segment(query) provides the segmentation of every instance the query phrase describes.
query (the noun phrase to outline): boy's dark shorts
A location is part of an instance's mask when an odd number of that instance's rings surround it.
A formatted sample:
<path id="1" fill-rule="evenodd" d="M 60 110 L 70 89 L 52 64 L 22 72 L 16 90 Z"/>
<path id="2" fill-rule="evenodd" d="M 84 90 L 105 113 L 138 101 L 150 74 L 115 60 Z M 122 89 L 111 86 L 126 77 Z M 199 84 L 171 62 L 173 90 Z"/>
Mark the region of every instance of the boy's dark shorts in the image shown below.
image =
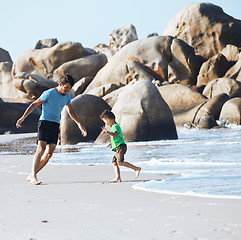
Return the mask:
<path id="1" fill-rule="evenodd" d="M 127 151 L 127 146 L 126 144 L 122 144 L 117 147 L 116 148 L 116 152 L 113 158 L 112 163 L 117 162 L 117 163 L 120 162 L 124 162 L 124 155 Z"/>
<path id="2" fill-rule="evenodd" d="M 58 139 L 58 135 L 60 131 L 59 128 L 60 123 L 43 120 L 39 120 L 38 125 L 38 133 L 37 138 L 38 140 L 47 142 L 47 144 L 56 144 L 57 146 Z"/>

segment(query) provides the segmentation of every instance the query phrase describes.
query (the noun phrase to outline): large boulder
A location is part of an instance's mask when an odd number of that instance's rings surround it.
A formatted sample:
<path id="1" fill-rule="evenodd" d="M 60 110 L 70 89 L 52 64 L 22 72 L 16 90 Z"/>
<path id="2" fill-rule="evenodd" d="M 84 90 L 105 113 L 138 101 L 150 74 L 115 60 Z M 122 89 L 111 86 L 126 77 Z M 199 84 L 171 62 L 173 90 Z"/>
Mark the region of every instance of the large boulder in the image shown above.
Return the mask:
<path id="1" fill-rule="evenodd" d="M 226 72 L 225 77 L 235 79 L 239 81 L 241 81 L 241 53 L 239 53 L 239 60 Z"/>
<path id="2" fill-rule="evenodd" d="M 12 64 L 12 60 L 9 53 L 5 49 L 1 48 L 0 49 L 0 62 L 11 62 Z"/>
<path id="3" fill-rule="evenodd" d="M 12 77 L 14 80 L 14 85 L 21 91 L 28 94 L 29 98 L 35 99 L 45 90 L 55 86 L 62 75 L 68 73 L 72 75 L 75 79 L 77 81 L 85 77 L 94 77 L 99 70 L 101 68 L 106 64 L 107 60 L 105 55 L 96 53 L 93 49 L 83 48 L 80 43 L 66 42 L 64 43 L 58 43 L 51 47 L 46 47 L 39 49 L 29 50 L 17 56 L 12 69 Z M 30 75 L 32 79 L 28 79 Z M 25 77 L 25 76 L 27 76 L 27 82 Z"/>
<path id="4" fill-rule="evenodd" d="M 228 44 L 222 51 L 221 53 L 225 56 L 227 60 L 231 62 L 235 62 L 239 60 L 239 48 L 230 44 Z"/>
<path id="5" fill-rule="evenodd" d="M 0 112 L 2 113 L 0 116 L 0 134 L 4 134 L 5 132 L 20 133 L 26 133 L 37 132 L 38 121 L 41 113 L 40 109 L 36 108 L 26 119 L 22 124 L 22 128 L 16 128 L 16 122 L 22 115 L 26 109 L 29 105 L 30 104 L 16 103 L 11 103 L 0 101 Z"/>
<path id="6" fill-rule="evenodd" d="M 103 54 L 93 54 L 95 55 L 90 55 L 82 58 L 66 62 L 56 69 L 53 74 L 54 78 L 54 79 L 58 79 L 63 75 L 67 73 L 72 75 L 76 81 L 77 81 L 85 77 L 91 77 L 93 78 L 100 69 L 107 63 L 107 59 L 105 55 Z"/>
<path id="7" fill-rule="evenodd" d="M 174 116 L 174 119 L 176 126 L 180 126 L 182 127 L 186 125 L 191 127 L 194 126 L 198 126 L 201 119 L 206 116 L 211 116 L 216 120 L 220 119 L 219 118 L 220 112 L 224 103 L 229 100 L 229 96 L 225 94 L 221 94 L 205 101 L 198 106 L 186 112 L 181 113 Z"/>
<path id="8" fill-rule="evenodd" d="M 188 5 L 179 12 L 168 24 L 166 28 L 163 33 L 163 35 L 170 35 L 177 38 L 181 39 L 194 48 L 196 54 L 201 56 L 207 59 L 221 52 L 224 47 L 228 44 L 231 44 L 238 47 L 241 47 L 241 21 L 234 18 L 224 13 L 221 7 L 214 5 L 210 3 L 193 3 Z"/>
<path id="9" fill-rule="evenodd" d="M 170 108 L 173 114 L 174 115 L 178 114 L 182 112 L 185 112 L 199 105 L 205 101 L 206 101 L 206 97 L 196 91 L 193 90 L 186 86 L 179 84 L 169 84 L 171 85 L 167 85 L 158 87 L 158 89 L 161 95 Z"/>
<path id="10" fill-rule="evenodd" d="M 78 81 L 76 82 L 72 88 L 74 91 L 76 96 L 83 93 L 87 87 L 93 79 L 93 77 L 84 77 L 82 78 Z"/>
<path id="11" fill-rule="evenodd" d="M 14 75 L 24 72 L 31 74 L 35 74 L 41 76 L 45 78 L 50 78 L 51 80 L 54 70 L 56 69 L 66 62 L 84 57 L 90 55 L 90 51 L 84 48 L 80 43 L 68 42 L 59 43 L 51 47 L 40 49 L 28 50 L 18 55 L 15 60 L 12 71 L 13 78 L 16 76 Z"/>
<path id="12" fill-rule="evenodd" d="M 51 39 L 40 40 L 38 41 L 35 47 L 35 49 L 41 49 L 43 48 L 52 47 L 58 43 L 58 40 L 55 38 L 49 38 Z"/>
<path id="13" fill-rule="evenodd" d="M 221 110 L 220 116 L 219 119 L 220 121 L 232 124 L 236 124 L 240 125 L 241 123 L 241 99 L 240 97 L 236 97 L 236 98 L 231 99 L 226 102 L 223 106 Z"/>
<path id="14" fill-rule="evenodd" d="M 83 95 L 79 95 L 72 100 L 72 106 L 78 118 L 83 124 L 87 131 L 87 137 L 83 137 L 76 123 L 72 120 L 67 111 L 66 106 L 63 110 L 61 116 L 61 129 L 60 133 L 61 137 L 61 145 L 71 144 L 75 144 L 79 142 L 94 141 L 97 137 L 101 131 L 101 128 L 104 124 L 100 118 L 101 113 L 105 110 L 111 110 L 110 106 L 106 102 L 100 98 L 95 96 L 86 94 L 81 94 Z"/>
<path id="15" fill-rule="evenodd" d="M 177 139 L 177 134 L 176 129 L 171 111 L 165 101 L 164 101 L 155 85 L 149 81 L 141 79 L 139 81 L 130 83 L 130 84 L 124 87 L 119 95 L 117 100 L 112 109 L 112 110 L 116 117 L 116 120 L 120 125 L 122 129 L 124 139 L 128 142 L 139 141 L 159 140 L 164 139 Z"/>
<path id="16" fill-rule="evenodd" d="M 58 84 L 58 83 L 42 77 L 38 75 L 34 74 L 30 74 L 22 73 L 17 75 L 16 75 L 14 79 L 13 80 L 13 84 L 16 88 L 17 89 L 25 93 L 26 98 L 33 100 L 35 100 L 38 98 L 39 98 L 43 91 L 56 87 Z"/>
<path id="17" fill-rule="evenodd" d="M 125 27 L 114 30 L 110 33 L 110 42 L 109 46 L 108 46 L 104 44 L 99 44 L 93 48 L 99 53 L 101 53 L 105 54 L 108 59 L 108 60 L 114 56 L 116 52 L 120 50 L 122 48 L 129 43 L 138 39 L 136 30 L 134 26 L 130 24 L 126 26 Z"/>
<path id="18" fill-rule="evenodd" d="M 20 91 L 16 88 L 14 87 L 13 82 L 11 75 L 11 71 L 13 63 L 11 62 L 0 62 L 0 97 L 5 100 L 3 101 L 12 102 L 22 102 L 26 101 L 24 93 Z"/>
<path id="19" fill-rule="evenodd" d="M 219 78 L 208 83 L 208 85 L 204 88 L 203 93 L 207 98 L 211 98 L 221 94 L 223 93 L 227 94 L 230 98 L 237 97 L 241 97 L 241 82 L 235 80 L 230 78 Z"/>
<path id="20" fill-rule="evenodd" d="M 112 108 L 117 100 L 119 95 L 123 89 L 124 88 L 118 88 L 117 90 L 111 92 L 111 93 L 107 94 L 103 97 L 103 101 L 104 99 L 111 107 Z"/>
<path id="21" fill-rule="evenodd" d="M 169 81 L 169 73 L 171 68 L 172 70 L 171 82 L 180 82 L 184 84 L 196 85 L 196 79 L 199 69 L 199 64 L 196 59 L 193 48 L 189 46 L 181 40 L 168 36 L 158 36 L 132 42 L 127 45 L 117 52 L 110 60 L 97 74 L 86 90 L 85 93 L 95 88 L 106 85 L 110 83 L 127 85 L 127 84 L 134 79 L 142 79 L 159 81 L 160 84 L 165 81 Z"/>
<path id="22" fill-rule="evenodd" d="M 199 74 L 197 78 L 197 86 L 207 85 L 209 82 L 213 80 L 224 76 L 225 74 L 231 66 L 231 64 L 227 61 L 226 57 L 222 54 L 217 54 L 209 59 L 205 62 L 202 65 L 200 69 Z"/>
<path id="23" fill-rule="evenodd" d="M 0 49 L 0 97 L 6 101 L 12 102 L 21 101 L 25 101 L 21 99 L 25 98 L 24 97 L 24 94 L 19 91 L 13 86 L 13 82 L 11 74 L 13 63 L 9 53 L 5 50 L 1 48 Z"/>
<path id="24" fill-rule="evenodd" d="M 199 130 L 206 129 L 210 129 L 218 126 L 218 125 L 216 121 L 213 116 L 208 115 L 203 117 L 199 120 L 198 128 Z"/>
<path id="25" fill-rule="evenodd" d="M 129 24 L 125 26 L 125 27 L 114 30 L 110 33 L 110 45 L 113 51 L 114 50 L 116 52 L 122 48 L 129 43 L 134 41 L 138 39 L 137 33 L 135 27 L 131 24 Z"/>
<path id="26" fill-rule="evenodd" d="M 100 97 L 103 97 L 110 93 L 111 93 L 116 90 L 117 90 L 124 85 L 120 84 L 117 84 L 119 85 L 113 83 L 109 83 L 109 84 L 102 86 L 99 87 L 91 90 L 87 93 L 90 94 Z"/>

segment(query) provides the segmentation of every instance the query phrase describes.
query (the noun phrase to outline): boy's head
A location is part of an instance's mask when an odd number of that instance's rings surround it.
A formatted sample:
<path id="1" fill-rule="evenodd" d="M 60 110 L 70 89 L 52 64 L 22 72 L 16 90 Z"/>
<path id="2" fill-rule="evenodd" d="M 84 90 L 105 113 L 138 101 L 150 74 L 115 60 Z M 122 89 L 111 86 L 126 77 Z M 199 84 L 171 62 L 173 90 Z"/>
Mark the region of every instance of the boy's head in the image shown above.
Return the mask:
<path id="1" fill-rule="evenodd" d="M 115 116 L 113 112 L 106 110 L 104 110 L 100 116 L 101 120 L 105 122 L 105 124 L 110 125 L 111 125 L 111 123 L 115 122 Z"/>
<path id="2" fill-rule="evenodd" d="M 102 120 L 105 119 L 111 119 L 115 120 L 115 116 L 114 113 L 110 112 L 112 111 L 104 110 L 100 116 L 100 117 Z"/>

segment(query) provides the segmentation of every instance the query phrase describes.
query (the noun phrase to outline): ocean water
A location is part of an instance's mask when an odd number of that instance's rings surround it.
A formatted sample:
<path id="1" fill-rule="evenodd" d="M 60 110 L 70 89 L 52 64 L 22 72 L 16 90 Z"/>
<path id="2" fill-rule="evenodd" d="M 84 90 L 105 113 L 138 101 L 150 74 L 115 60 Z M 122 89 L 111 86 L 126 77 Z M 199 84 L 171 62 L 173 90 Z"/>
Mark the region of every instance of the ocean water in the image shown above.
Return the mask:
<path id="1" fill-rule="evenodd" d="M 227 125 L 226 128 L 206 130 L 191 129 L 183 128 L 178 130 L 178 140 L 166 140 L 143 142 L 127 143 L 128 149 L 125 159 L 135 165 L 140 166 L 144 174 L 166 175 L 166 178 L 160 181 L 155 181 L 139 182 L 133 185 L 133 188 L 147 191 L 151 191 L 163 193 L 222 198 L 241 198 L 241 126 L 233 125 Z M 108 148 L 106 144 L 81 143 L 77 145 L 57 146 L 56 150 L 49 164 L 103 164 L 110 165 L 114 153 Z M 0 143 L 0 155 L 34 154 L 36 147 L 36 140 L 33 136 L 32 138 L 13 140 Z M 121 168 L 124 172 L 127 168 Z"/>

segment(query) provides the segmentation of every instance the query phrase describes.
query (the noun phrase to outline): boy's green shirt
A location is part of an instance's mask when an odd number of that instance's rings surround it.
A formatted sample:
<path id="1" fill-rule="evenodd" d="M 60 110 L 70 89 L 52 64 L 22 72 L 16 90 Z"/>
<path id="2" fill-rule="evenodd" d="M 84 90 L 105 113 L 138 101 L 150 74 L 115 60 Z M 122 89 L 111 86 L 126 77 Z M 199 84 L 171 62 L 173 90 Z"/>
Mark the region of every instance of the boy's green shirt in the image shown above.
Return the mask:
<path id="1" fill-rule="evenodd" d="M 111 128 L 111 132 L 114 133 L 115 133 L 116 131 L 117 135 L 116 137 L 110 136 L 111 139 L 112 151 L 116 151 L 116 147 L 117 147 L 121 144 L 125 144 L 124 139 L 123 141 L 123 136 L 121 128 L 119 124 L 117 123 L 115 123 Z"/>

